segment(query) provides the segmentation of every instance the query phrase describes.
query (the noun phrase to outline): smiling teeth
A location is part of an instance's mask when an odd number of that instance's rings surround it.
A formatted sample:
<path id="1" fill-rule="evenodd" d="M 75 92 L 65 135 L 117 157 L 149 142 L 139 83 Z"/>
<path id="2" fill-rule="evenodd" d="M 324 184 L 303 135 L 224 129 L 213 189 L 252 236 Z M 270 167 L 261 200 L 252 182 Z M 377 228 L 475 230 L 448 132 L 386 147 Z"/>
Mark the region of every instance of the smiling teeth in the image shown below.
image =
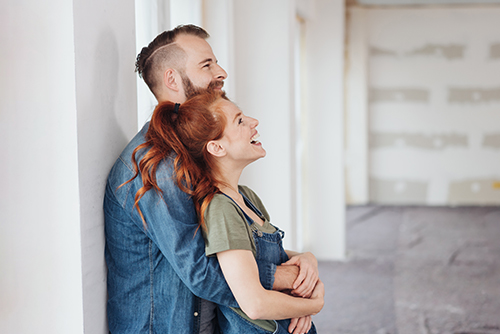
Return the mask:
<path id="1" fill-rule="evenodd" d="M 258 142 L 257 139 L 258 138 L 260 137 L 260 134 L 258 133 L 254 135 L 251 139 L 251 143 Z"/>

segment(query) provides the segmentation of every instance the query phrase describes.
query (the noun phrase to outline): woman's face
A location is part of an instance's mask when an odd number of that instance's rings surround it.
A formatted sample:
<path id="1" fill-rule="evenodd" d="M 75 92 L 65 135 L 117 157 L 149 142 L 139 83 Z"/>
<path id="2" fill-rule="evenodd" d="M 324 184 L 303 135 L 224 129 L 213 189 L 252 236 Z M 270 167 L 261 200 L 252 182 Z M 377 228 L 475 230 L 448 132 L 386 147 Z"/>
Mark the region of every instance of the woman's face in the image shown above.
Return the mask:
<path id="1" fill-rule="evenodd" d="M 223 133 L 223 136 L 220 140 L 221 145 L 225 148 L 227 157 L 237 162 L 242 162 L 244 166 L 256 160 L 265 156 L 266 152 L 259 141 L 257 139 L 259 135 L 256 128 L 259 123 L 256 119 L 247 116 L 233 103 L 226 100 L 222 100 L 219 106 L 222 110 L 226 118 L 226 126 Z"/>

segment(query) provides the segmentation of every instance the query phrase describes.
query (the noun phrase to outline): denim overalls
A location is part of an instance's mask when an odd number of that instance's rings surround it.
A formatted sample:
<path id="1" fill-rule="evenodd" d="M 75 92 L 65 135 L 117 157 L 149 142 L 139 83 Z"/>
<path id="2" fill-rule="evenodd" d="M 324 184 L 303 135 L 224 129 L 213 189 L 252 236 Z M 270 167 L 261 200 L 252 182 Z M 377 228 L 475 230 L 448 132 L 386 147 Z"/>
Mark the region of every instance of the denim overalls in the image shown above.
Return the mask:
<path id="1" fill-rule="evenodd" d="M 282 240 L 285 233 L 275 226 L 276 230 L 273 234 L 265 233 L 257 229 L 253 220 L 242 210 L 244 214 L 247 222 L 250 226 L 253 233 L 253 238 L 256 249 L 256 260 L 262 260 L 279 265 L 284 262 L 288 261 L 288 257 L 282 245 Z M 273 333 L 267 331 L 243 318 L 229 307 L 219 305 L 218 312 L 218 320 L 221 333 L 226 334 L 252 334 Z M 291 319 L 284 320 L 276 320 L 277 325 L 276 334 L 284 334 L 288 333 L 288 327 Z M 261 218 L 265 219 L 263 215 L 244 194 L 240 192 L 247 206 Z M 317 334 L 314 323 L 308 333 L 313 334 Z"/>

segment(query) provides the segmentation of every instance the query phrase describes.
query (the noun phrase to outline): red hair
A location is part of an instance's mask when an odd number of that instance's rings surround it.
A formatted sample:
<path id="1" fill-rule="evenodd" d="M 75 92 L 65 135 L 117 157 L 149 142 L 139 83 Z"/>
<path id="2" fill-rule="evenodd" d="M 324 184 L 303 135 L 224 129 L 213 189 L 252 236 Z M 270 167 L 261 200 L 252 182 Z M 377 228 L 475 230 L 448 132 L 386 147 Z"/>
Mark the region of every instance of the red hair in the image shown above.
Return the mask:
<path id="1" fill-rule="evenodd" d="M 218 170 L 213 158 L 206 148 L 208 141 L 221 139 L 226 123 L 225 114 L 217 107 L 222 99 L 228 100 L 224 92 L 216 91 L 206 91 L 189 99 L 178 108 L 178 113 L 174 112 L 175 104 L 169 101 L 159 103 L 155 109 L 146 136 L 146 141 L 135 149 L 132 155 L 132 160 L 136 172 L 134 176 L 124 184 L 130 182 L 140 174 L 144 185 L 136 193 L 134 207 L 138 210 L 146 229 L 146 222 L 138 204 L 146 192 L 152 189 L 159 193 L 163 193 L 156 183 L 156 172 L 159 164 L 172 153 L 176 154 L 174 161 L 174 168 L 177 186 L 192 197 L 199 220 L 199 226 L 205 229 L 204 212 L 216 193 L 220 192 L 217 186 L 218 181 L 216 177 Z M 138 163 L 135 156 L 141 149 L 150 149 Z"/>

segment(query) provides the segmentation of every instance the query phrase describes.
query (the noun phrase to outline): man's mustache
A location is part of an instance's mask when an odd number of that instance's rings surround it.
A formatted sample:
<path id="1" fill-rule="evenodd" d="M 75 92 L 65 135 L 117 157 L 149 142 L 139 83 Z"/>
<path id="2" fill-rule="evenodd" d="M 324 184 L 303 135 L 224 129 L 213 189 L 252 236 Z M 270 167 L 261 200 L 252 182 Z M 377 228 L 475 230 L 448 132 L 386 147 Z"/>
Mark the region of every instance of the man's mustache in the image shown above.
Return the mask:
<path id="1" fill-rule="evenodd" d="M 208 86 L 207 88 L 210 89 L 222 89 L 223 85 L 224 87 L 224 82 L 221 80 L 215 80 L 217 81 L 212 81 Z"/>

